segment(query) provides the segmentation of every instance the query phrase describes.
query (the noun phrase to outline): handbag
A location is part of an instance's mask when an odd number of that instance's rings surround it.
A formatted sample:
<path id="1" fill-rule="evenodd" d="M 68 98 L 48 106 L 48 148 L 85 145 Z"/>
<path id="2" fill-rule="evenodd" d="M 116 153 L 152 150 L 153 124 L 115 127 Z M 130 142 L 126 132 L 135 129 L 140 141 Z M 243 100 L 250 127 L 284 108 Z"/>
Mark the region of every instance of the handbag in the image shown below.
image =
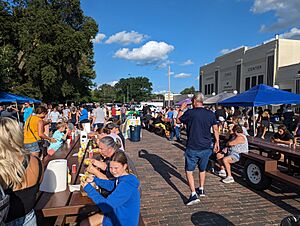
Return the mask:
<path id="1" fill-rule="evenodd" d="M 27 130 L 29 129 L 32 134 L 38 143 L 39 148 L 42 153 L 44 153 L 47 149 L 50 144 L 49 143 L 49 142 L 43 139 L 38 140 L 37 138 L 31 129 L 29 125 L 30 125 L 31 116 L 30 116 L 27 126 Z"/>
<path id="2" fill-rule="evenodd" d="M 9 195 L 5 194 L 3 189 L 1 185 L 0 186 L 0 226 L 5 225 L 4 222 L 7 216 L 9 209 Z"/>

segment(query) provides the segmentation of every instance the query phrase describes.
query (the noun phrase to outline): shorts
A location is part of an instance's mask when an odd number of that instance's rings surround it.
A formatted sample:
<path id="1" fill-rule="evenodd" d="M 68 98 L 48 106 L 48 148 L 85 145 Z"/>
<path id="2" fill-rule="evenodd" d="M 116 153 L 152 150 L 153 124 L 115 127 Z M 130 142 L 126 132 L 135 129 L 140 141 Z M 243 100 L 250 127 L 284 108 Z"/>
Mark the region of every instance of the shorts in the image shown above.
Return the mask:
<path id="1" fill-rule="evenodd" d="M 97 129 L 100 129 L 98 128 L 102 129 L 104 125 L 104 123 L 94 123 L 93 126 L 94 129 L 97 125 Z"/>
<path id="2" fill-rule="evenodd" d="M 229 156 L 232 160 L 232 163 L 235 163 L 239 161 L 240 159 L 240 154 L 239 154 L 235 152 L 231 152 L 230 154 L 229 152 L 228 158 Z"/>
<path id="3" fill-rule="evenodd" d="M 7 226 L 14 226 L 18 225 L 27 226 L 36 226 L 37 224 L 36 220 L 36 216 L 34 210 L 31 210 L 30 212 L 23 217 L 21 217 L 10 222 L 4 224 Z"/>
<path id="4" fill-rule="evenodd" d="M 194 150 L 187 148 L 185 154 L 185 170 L 188 171 L 194 171 L 196 166 L 197 165 L 198 165 L 199 171 L 202 172 L 206 171 L 207 166 L 209 159 L 209 158 L 212 154 L 212 148 L 210 148 L 202 150 Z"/>
<path id="5" fill-rule="evenodd" d="M 24 144 L 24 148 L 29 151 L 32 152 L 37 153 L 35 152 L 40 152 L 40 148 L 39 147 L 38 142 L 34 142 L 32 143 Z"/>

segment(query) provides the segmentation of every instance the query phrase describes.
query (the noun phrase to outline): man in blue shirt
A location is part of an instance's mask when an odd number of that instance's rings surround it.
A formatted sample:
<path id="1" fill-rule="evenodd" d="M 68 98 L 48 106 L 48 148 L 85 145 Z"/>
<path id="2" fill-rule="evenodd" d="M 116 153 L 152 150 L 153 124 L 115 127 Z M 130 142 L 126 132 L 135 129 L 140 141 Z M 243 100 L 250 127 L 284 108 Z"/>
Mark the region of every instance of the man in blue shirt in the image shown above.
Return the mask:
<path id="1" fill-rule="evenodd" d="M 21 110 L 22 114 L 23 112 L 24 123 L 25 123 L 29 116 L 33 113 L 33 109 L 27 101 L 23 106 Z"/>
<path id="2" fill-rule="evenodd" d="M 209 158 L 212 153 L 212 148 L 215 153 L 219 151 L 219 135 L 217 122 L 215 116 L 213 112 L 204 108 L 203 103 L 204 96 L 201 92 L 196 92 L 192 100 L 193 108 L 186 110 L 188 104 L 183 103 L 178 114 L 177 123 L 182 123 L 186 124 L 187 128 L 187 142 L 185 156 L 185 169 L 188 182 L 192 193 L 191 194 L 187 203 L 187 205 L 192 205 L 200 202 L 198 196 L 205 196 L 204 189 L 205 177 L 205 173 Z M 199 171 L 199 182 L 200 186 L 195 189 L 195 185 L 194 181 L 193 172 L 195 169 L 196 165 L 198 165 Z M 213 131 L 215 138 L 215 143 L 213 147 L 212 146 L 211 131 L 211 127 L 213 127 Z"/>

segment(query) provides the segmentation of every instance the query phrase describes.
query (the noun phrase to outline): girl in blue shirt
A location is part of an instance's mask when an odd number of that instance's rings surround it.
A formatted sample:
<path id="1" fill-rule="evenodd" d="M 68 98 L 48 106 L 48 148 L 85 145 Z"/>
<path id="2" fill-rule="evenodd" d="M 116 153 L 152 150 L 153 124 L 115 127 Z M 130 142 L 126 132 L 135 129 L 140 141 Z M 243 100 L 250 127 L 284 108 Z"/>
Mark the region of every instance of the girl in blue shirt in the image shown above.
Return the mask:
<path id="1" fill-rule="evenodd" d="M 81 222 L 81 225 L 97 225 L 101 224 L 104 226 L 137 226 L 139 221 L 140 207 L 140 194 L 138 189 L 139 185 L 139 182 L 136 176 L 130 173 L 128 167 L 128 161 L 124 152 L 122 151 L 117 151 L 112 158 L 110 165 L 110 172 L 115 178 L 111 180 L 105 180 L 89 176 L 86 181 L 80 182 L 82 186 L 92 200 L 101 210 L 102 214 L 96 214 Z M 94 182 L 98 186 L 112 192 L 106 199 L 89 183 Z"/>

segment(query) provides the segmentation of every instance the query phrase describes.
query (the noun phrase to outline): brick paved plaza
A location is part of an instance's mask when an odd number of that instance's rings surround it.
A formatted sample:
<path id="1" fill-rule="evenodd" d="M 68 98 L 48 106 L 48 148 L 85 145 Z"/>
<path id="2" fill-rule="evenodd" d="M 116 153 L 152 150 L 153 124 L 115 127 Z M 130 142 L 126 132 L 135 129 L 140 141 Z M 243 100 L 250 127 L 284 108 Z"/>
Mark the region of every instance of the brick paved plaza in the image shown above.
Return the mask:
<path id="1" fill-rule="evenodd" d="M 273 183 L 272 187 L 268 190 L 261 192 L 253 190 L 248 187 L 237 170 L 234 175 L 236 183 L 226 185 L 221 182 L 219 177 L 207 172 L 206 188 L 206 197 L 200 199 L 201 203 L 188 207 L 184 204 L 190 194 L 184 171 L 184 146 L 175 142 L 170 142 L 165 139 L 143 129 L 142 134 L 143 136 L 140 142 L 131 142 L 127 140 L 126 149 L 135 164 L 142 187 L 141 212 L 146 225 L 182 225 L 186 226 L 191 225 L 278 225 L 283 217 L 293 214 L 300 215 L 300 194 L 295 190 L 277 182 Z M 199 180 L 195 177 L 197 186 Z"/>

